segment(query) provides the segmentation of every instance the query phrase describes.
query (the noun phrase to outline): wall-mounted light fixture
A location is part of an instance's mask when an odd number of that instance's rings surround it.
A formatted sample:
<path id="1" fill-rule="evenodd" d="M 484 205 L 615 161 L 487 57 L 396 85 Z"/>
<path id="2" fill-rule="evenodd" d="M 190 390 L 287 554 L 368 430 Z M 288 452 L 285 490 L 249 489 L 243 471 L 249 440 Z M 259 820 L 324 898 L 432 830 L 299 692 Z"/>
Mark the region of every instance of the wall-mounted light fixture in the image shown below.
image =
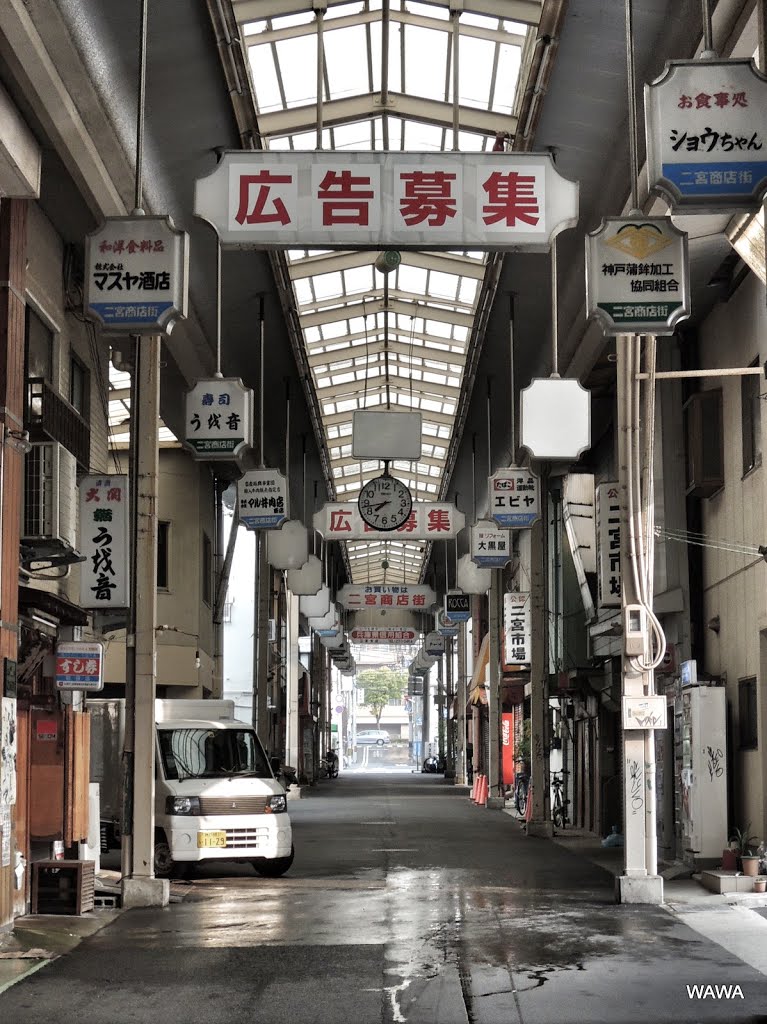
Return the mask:
<path id="1" fill-rule="evenodd" d="M 14 450 L 21 454 L 26 454 L 30 452 L 32 448 L 28 431 L 16 431 L 5 428 L 4 433 L 4 443 Z"/>

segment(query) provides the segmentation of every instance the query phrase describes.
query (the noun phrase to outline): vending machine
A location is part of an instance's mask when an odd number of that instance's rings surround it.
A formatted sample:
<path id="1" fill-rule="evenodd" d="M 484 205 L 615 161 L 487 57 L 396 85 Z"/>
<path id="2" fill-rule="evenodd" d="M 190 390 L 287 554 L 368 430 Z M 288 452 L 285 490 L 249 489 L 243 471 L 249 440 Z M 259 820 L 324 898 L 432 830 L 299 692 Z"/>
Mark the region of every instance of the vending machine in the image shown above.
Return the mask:
<path id="1" fill-rule="evenodd" d="M 727 845 L 727 768 L 726 745 L 726 695 L 724 687 L 699 685 L 683 687 L 679 698 L 681 705 L 681 757 L 680 774 L 681 820 L 684 854 L 687 862 L 720 861 L 723 848 Z"/>

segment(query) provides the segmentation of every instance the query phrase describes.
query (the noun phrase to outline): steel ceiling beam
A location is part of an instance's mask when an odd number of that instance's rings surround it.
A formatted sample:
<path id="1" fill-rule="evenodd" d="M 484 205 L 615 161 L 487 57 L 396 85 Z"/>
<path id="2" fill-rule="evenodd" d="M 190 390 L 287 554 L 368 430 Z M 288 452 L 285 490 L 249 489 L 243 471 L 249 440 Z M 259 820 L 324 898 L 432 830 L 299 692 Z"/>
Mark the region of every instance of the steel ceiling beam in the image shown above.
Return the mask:
<path id="1" fill-rule="evenodd" d="M 380 93 L 363 94 L 358 96 L 327 100 L 323 104 L 323 124 L 326 128 L 364 120 L 384 114 L 452 129 L 453 123 L 453 107 L 451 103 L 420 97 L 415 97 L 389 91 L 387 105 L 382 105 Z M 288 109 L 259 114 L 259 128 L 263 137 L 277 137 L 311 131 L 317 125 L 317 106 L 313 103 Z M 498 133 L 516 134 L 517 117 L 467 106 L 458 106 L 459 130 L 494 137 Z"/>
<path id="2" fill-rule="evenodd" d="M 464 0 L 462 8 L 463 13 L 477 14 L 501 20 L 507 20 L 536 27 L 540 19 L 543 0 Z M 303 0 L 231 0 L 233 10 L 238 23 L 243 24 L 250 21 L 265 20 L 277 17 L 306 13 L 313 10 L 313 3 Z M 422 0 L 423 3 L 449 11 L 452 0 Z M 347 5 L 349 0 L 327 0 L 327 9 Z"/>

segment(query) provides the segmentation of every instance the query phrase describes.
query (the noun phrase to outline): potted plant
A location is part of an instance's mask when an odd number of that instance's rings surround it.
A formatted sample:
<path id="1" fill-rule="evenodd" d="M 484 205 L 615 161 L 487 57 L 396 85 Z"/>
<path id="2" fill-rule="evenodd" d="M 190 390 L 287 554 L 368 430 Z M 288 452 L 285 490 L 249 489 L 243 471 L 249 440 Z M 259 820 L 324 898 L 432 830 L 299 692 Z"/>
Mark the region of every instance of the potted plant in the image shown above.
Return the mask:
<path id="1" fill-rule="evenodd" d="M 731 846 L 738 856 L 739 868 L 744 875 L 753 876 L 758 875 L 759 857 L 754 851 L 754 847 L 757 841 L 756 837 L 750 834 L 750 822 L 743 828 L 736 828 L 730 840 Z"/>
<path id="2" fill-rule="evenodd" d="M 763 875 L 757 875 L 754 877 L 753 888 L 753 892 L 764 893 L 767 889 L 767 876 Z"/>

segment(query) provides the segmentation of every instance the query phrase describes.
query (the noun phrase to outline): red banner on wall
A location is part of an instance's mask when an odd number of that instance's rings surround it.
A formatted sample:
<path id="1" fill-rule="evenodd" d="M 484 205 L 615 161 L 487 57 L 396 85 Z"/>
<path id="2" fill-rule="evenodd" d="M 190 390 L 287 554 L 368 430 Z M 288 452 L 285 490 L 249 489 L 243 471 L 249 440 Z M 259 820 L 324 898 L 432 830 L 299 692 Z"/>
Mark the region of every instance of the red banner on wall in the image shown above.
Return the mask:
<path id="1" fill-rule="evenodd" d="M 501 731 L 502 739 L 502 764 L 501 764 L 503 784 L 508 787 L 513 786 L 514 780 L 514 717 L 513 713 L 502 713 Z"/>

